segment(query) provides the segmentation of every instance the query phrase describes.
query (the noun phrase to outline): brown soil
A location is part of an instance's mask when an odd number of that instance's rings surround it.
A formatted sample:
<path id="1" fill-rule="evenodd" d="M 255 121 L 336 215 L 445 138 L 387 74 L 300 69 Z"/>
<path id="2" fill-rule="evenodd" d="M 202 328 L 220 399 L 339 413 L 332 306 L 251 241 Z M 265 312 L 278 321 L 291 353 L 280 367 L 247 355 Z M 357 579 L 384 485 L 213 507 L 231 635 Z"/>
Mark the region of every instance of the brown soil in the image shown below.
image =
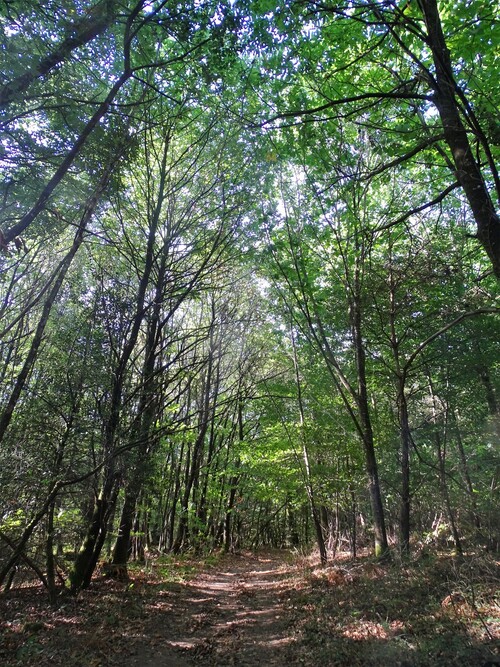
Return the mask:
<path id="1" fill-rule="evenodd" d="M 184 586 L 173 585 L 170 592 L 175 594 L 175 605 L 167 613 L 167 617 L 162 620 L 161 615 L 151 615 L 149 627 L 144 628 L 147 636 L 154 635 L 158 640 L 157 646 L 145 656 L 144 646 L 127 663 L 134 667 L 182 667 L 190 665 L 207 665 L 247 667 L 287 664 L 287 647 L 294 641 L 292 631 L 282 603 L 289 588 L 293 586 L 293 568 L 284 564 L 283 555 L 265 554 L 226 558 L 221 567 L 203 573 Z"/>
<path id="2" fill-rule="evenodd" d="M 282 602 L 293 585 L 294 566 L 286 564 L 286 553 L 266 553 L 223 557 L 217 566 L 204 569 L 187 582 L 167 582 L 153 572 L 133 573 L 131 582 L 126 584 L 100 577 L 76 599 L 66 598 L 54 610 L 48 606 L 45 591 L 38 586 L 25 586 L 0 599 L 0 664 L 4 667 L 25 666 L 48 667 L 185 667 L 204 665 L 228 666 L 287 665 L 285 650 L 293 640 Z"/>
<path id="3" fill-rule="evenodd" d="M 326 568 L 319 568 L 313 560 L 293 559 L 286 551 L 222 556 L 214 567 L 195 561 L 158 560 L 143 570 L 133 570 L 130 583 L 122 583 L 100 576 L 77 598 L 62 598 L 54 609 L 48 605 L 46 593 L 39 585 L 26 585 L 0 598 L 0 666 L 7 667 L 259 667 L 300 665 L 304 667 L 479 667 L 499 664 L 498 562 L 492 560 L 437 558 L 430 563 L 415 562 L 410 566 L 378 564 L 367 558 L 354 562 L 341 559 Z"/>

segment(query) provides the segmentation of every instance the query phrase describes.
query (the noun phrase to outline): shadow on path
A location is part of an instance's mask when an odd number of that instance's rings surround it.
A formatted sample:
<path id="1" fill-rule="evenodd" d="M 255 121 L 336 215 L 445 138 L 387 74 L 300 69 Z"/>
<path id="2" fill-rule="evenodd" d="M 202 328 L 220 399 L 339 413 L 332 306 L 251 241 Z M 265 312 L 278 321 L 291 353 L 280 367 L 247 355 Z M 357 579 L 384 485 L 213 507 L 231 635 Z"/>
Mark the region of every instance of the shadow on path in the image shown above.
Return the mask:
<path id="1" fill-rule="evenodd" d="M 169 596 L 169 603 L 161 614 L 161 603 L 152 603 L 151 624 L 142 630 L 155 640 L 154 648 L 149 647 L 145 656 L 142 650 L 130 656 L 127 664 L 134 667 L 188 667 L 194 665 L 207 665 L 247 667 L 259 665 L 287 665 L 286 650 L 294 641 L 292 629 L 286 619 L 282 602 L 288 591 L 293 585 L 291 577 L 293 569 L 284 563 L 283 554 L 275 555 L 265 553 L 232 557 L 219 568 L 199 575 L 194 581 L 176 588 Z"/>

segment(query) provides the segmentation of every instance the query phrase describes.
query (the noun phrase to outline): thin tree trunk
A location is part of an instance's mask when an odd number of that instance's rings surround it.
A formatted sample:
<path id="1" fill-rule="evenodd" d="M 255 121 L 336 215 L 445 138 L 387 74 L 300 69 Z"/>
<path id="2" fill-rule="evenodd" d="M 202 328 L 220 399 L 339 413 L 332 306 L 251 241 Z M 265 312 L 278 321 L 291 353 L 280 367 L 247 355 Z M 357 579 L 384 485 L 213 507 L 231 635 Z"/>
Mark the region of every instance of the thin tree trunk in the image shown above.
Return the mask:
<path id="1" fill-rule="evenodd" d="M 365 460 L 368 479 L 368 484 L 373 522 L 375 542 L 375 556 L 384 556 L 388 551 L 388 545 L 383 505 L 378 473 L 378 469 L 375 452 L 374 440 L 368 399 L 366 369 L 366 359 L 362 335 L 361 318 L 361 309 L 355 297 L 351 305 L 351 318 L 358 382 L 358 406 L 359 418 L 365 452 Z M 360 292 L 356 287 L 356 292 Z"/>
<path id="2" fill-rule="evenodd" d="M 457 553 L 462 555 L 463 551 L 454 513 L 452 506 L 447 482 L 446 465 L 446 446 L 448 418 L 448 406 L 445 406 L 444 433 L 444 443 L 438 430 L 439 422 L 439 413 L 437 408 L 438 398 L 435 392 L 431 376 L 429 371 L 427 371 L 429 385 L 430 397 L 432 401 L 432 408 L 434 424 L 436 428 L 434 439 L 435 439 L 436 449 L 438 460 L 439 481 L 441 492 L 445 506 Z"/>
<path id="3" fill-rule="evenodd" d="M 73 23 L 68 25 L 65 38 L 49 53 L 43 56 L 40 60 L 21 75 L 3 85 L 0 89 L 0 108 L 5 107 L 28 89 L 33 82 L 51 72 L 55 67 L 68 59 L 74 50 L 91 42 L 108 28 L 115 18 L 115 0 L 101 0 L 81 18 L 77 18 Z"/>
<path id="4" fill-rule="evenodd" d="M 130 540 L 137 502 L 147 476 L 148 462 L 152 449 L 153 427 L 157 413 L 157 402 L 154 398 L 159 390 L 155 385 L 156 346 L 158 339 L 157 335 L 159 324 L 159 306 L 161 298 L 161 283 L 163 283 L 163 272 L 160 272 L 160 279 L 157 286 L 154 311 L 152 321 L 149 326 L 145 352 L 145 357 L 141 375 L 143 384 L 136 419 L 137 427 L 132 429 L 131 444 L 136 450 L 133 457 L 133 461 L 129 463 L 130 479 L 125 491 L 125 499 L 120 519 L 118 534 L 113 551 L 112 564 L 120 567 L 119 575 L 123 577 L 130 551 Z"/>
<path id="5" fill-rule="evenodd" d="M 351 487 L 350 493 L 351 507 L 351 527 L 350 531 L 351 553 L 352 559 L 355 560 L 357 556 L 357 509 L 356 496 L 354 491 Z"/>
<path id="6" fill-rule="evenodd" d="M 103 478 L 101 490 L 83 546 L 76 559 L 70 576 L 72 593 L 76 592 L 81 588 L 89 585 L 107 535 L 107 523 L 114 510 L 114 506 L 117 498 L 121 473 L 115 470 L 114 454 L 116 446 L 116 438 L 121 415 L 123 392 L 128 364 L 136 345 L 145 315 L 146 296 L 154 266 L 156 235 L 161 216 L 165 189 L 167 184 L 167 172 L 168 142 L 166 140 L 163 151 L 157 195 L 150 217 L 143 272 L 139 282 L 134 313 L 131 323 L 130 331 L 114 374 L 110 403 L 110 414 L 105 425 L 103 450 L 108 459 Z"/>
<path id="7" fill-rule="evenodd" d="M 122 152 L 116 154 L 104 170 L 93 194 L 86 203 L 71 248 L 60 264 L 54 278 L 54 282 L 48 294 L 43 307 L 41 316 L 31 343 L 29 351 L 22 368 L 19 374 L 0 420 L 0 445 L 3 439 L 11 421 L 13 414 L 38 355 L 39 349 L 42 343 L 47 323 L 54 304 L 60 291 L 72 262 L 83 242 L 85 231 L 98 205 L 100 198 L 107 186 L 115 166 L 122 155 Z"/>
<path id="8" fill-rule="evenodd" d="M 498 440 L 500 440 L 500 412 L 495 390 L 492 383 L 490 374 L 488 368 L 482 368 L 480 372 L 480 377 L 484 387 L 493 430 Z M 500 469 L 500 464 L 494 462 L 494 467 L 492 474 L 490 485 L 490 507 L 495 509 L 498 505 L 498 499 L 500 487 L 499 483 Z M 493 525 L 495 529 L 494 533 L 491 529 L 492 522 L 489 519 L 490 529 L 489 541 L 493 549 L 498 548 L 498 535 L 496 529 L 496 519 L 493 511 Z"/>
<path id="9" fill-rule="evenodd" d="M 206 435 L 213 417 L 212 392 L 212 376 L 215 357 L 214 336 L 215 313 L 212 304 L 212 318 L 209 335 L 209 347 L 207 363 L 201 394 L 202 400 L 198 422 L 198 433 L 192 449 L 192 455 L 191 466 L 186 468 L 185 486 L 181 501 L 181 514 L 176 538 L 172 549 L 174 553 L 179 553 L 187 539 L 189 527 L 189 521 L 188 510 L 191 493 L 198 483 Z"/>
<path id="10" fill-rule="evenodd" d="M 17 378 L 10 396 L 0 419 L 0 443 L 1 443 L 10 424 L 13 414 L 29 376 L 37 358 L 40 347 L 44 338 L 45 329 L 52 309 L 71 264 L 83 240 L 84 225 L 77 232 L 71 248 L 64 259 L 61 263 L 52 287 L 44 304 L 41 316 L 31 343 L 29 351 L 22 368 Z M 90 219 L 86 218 L 85 224 Z"/>
<path id="11" fill-rule="evenodd" d="M 226 553 L 233 549 L 232 530 L 232 518 L 234 509 L 237 490 L 241 476 L 239 473 L 235 473 L 231 477 L 229 485 L 229 495 L 225 513 L 224 526 L 224 549 Z M 238 404 L 238 438 L 240 443 L 242 443 L 244 439 L 244 434 L 243 411 L 240 401 Z M 236 470 L 239 470 L 241 463 L 239 456 L 238 456 L 235 463 Z"/>
<path id="12" fill-rule="evenodd" d="M 484 367 L 480 371 L 480 378 L 484 388 L 489 412 L 492 422 L 493 429 L 498 439 L 500 440 L 500 412 L 495 391 L 488 368 Z"/>
<path id="13" fill-rule="evenodd" d="M 233 475 L 230 480 L 229 487 L 229 492 L 224 521 L 224 551 L 227 553 L 233 550 L 232 529 L 232 519 L 235 503 L 236 495 L 240 478 L 240 475 Z M 236 462 L 236 467 L 239 467 L 240 463 L 238 458 Z"/>
<path id="14" fill-rule="evenodd" d="M 11 558 L 9 558 L 0 572 L 0 587 L 12 568 L 14 567 L 22 555 L 29 540 L 35 529 L 46 514 L 59 492 L 62 485 L 61 482 L 54 482 L 51 486 L 48 494 L 43 504 L 24 530 L 21 538 L 14 549 Z"/>
<path id="15" fill-rule="evenodd" d="M 410 505 L 411 501 L 410 486 L 410 462 L 411 434 L 408 415 L 408 408 L 405 394 L 404 379 L 400 377 L 398 384 L 398 406 L 399 422 L 401 445 L 401 494 L 400 517 L 400 546 L 402 557 L 408 557 L 410 553 Z"/>
<path id="16" fill-rule="evenodd" d="M 478 532 L 481 527 L 481 523 L 477 507 L 476 498 L 469 470 L 467 459 L 464 448 L 461 435 L 458 417 L 455 411 L 452 412 L 455 424 L 456 442 L 463 476 L 468 493 L 471 506 L 471 519 Z"/>
<path id="17" fill-rule="evenodd" d="M 179 455 L 179 459 L 176 471 L 173 494 L 172 495 L 170 510 L 168 516 L 166 546 L 169 551 L 173 550 L 174 544 L 175 525 L 177 509 L 177 505 L 179 501 L 181 485 L 182 462 L 185 443 L 181 442 L 181 449 Z"/>
<path id="18" fill-rule="evenodd" d="M 306 490 L 311 509 L 311 514 L 315 530 L 317 543 L 320 554 L 321 565 L 327 564 L 327 552 L 319 512 L 316 503 L 314 490 L 311 475 L 309 456 L 308 451 L 305 430 L 305 422 L 304 407 L 302 393 L 302 388 L 299 369 L 295 337 L 292 328 L 290 334 L 292 345 L 296 388 L 299 413 L 299 423 L 303 462 L 304 466 L 304 475 Z"/>
<path id="19" fill-rule="evenodd" d="M 435 437 L 436 449 L 438 457 L 440 486 L 448 517 L 455 545 L 456 550 L 458 554 L 463 554 L 463 551 L 454 513 L 451 503 L 446 476 L 446 451 L 442 444 L 440 433 L 436 432 Z"/>
<path id="20" fill-rule="evenodd" d="M 389 291 L 389 323 L 390 345 L 394 364 L 396 399 L 400 444 L 401 464 L 400 468 L 401 474 L 401 491 L 399 526 L 399 536 L 401 556 L 406 559 L 410 553 L 410 505 L 411 501 L 410 490 L 410 465 L 411 435 L 406 394 L 406 376 L 407 368 L 402 369 L 400 354 L 400 341 L 397 331 L 397 321 L 398 305 L 396 297 L 396 283 L 394 273 L 394 258 L 392 254 L 392 242 L 390 248 Z"/>
<path id="21" fill-rule="evenodd" d="M 98 107 L 77 138 L 58 168 L 43 189 L 38 199 L 29 211 L 24 214 L 20 220 L 8 229 L 0 230 L 0 240 L 5 246 L 25 231 L 45 208 L 52 194 L 64 178 L 102 118 L 108 113 L 109 109 L 120 91 L 133 74 L 130 59 L 130 50 L 133 36 L 132 25 L 142 8 L 142 2 L 138 2 L 128 16 L 125 27 L 124 42 L 123 72 L 115 82 L 105 99 Z"/>
<path id="22" fill-rule="evenodd" d="M 57 594 L 56 579 L 56 569 L 54 553 L 54 520 L 55 500 L 50 506 L 47 515 L 47 532 L 45 548 L 46 554 L 46 575 L 47 587 L 49 595 L 49 600 L 52 605 L 55 602 Z"/>
<path id="23" fill-rule="evenodd" d="M 25 561 L 28 566 L 36 573 L 43 585 L 47 588 L 49 588 L 47 580 L 44 574 L 34 561 L 30 558 L 8 537 L 0 531 L 0 539 L 4 541 L 13 551 L 15 555 L 15 560 L 8 570 L 3 570 L 0 576 L 0 586 L 1 586 L 6 576 L 2 573 L 6 572 L 9 576 L 6 584 L 4 588 L 4 592 L 10 590 L 15 573 L 15 567 L 20 560 Z"/>

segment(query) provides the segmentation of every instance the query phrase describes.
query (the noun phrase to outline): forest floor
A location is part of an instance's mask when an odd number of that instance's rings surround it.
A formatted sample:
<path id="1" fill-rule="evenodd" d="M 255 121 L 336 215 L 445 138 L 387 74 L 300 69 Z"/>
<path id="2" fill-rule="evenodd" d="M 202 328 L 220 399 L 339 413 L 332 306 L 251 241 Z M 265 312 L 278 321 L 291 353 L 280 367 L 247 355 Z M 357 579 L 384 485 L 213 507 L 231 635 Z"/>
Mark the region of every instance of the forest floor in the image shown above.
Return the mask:
<path id="1" fill-rule="evenodd" d="M 411 667 L 438 666 L 483 667 L 500 664 L 500 631 L 499 562 L 490 557 L 469 556 L 458 560 L 449 555 L 429 556 L 404 565 L 396 563 L 379 564 L 367 557 L 352 561 L 344 557 L 321 569 L 313 558 L 299 557 L 288 552 L 268 551 L 212 557 L 204 561 L 185 558 L 157 558 L 142 569 L 132 569 L 128 584 L 97 576 L 91 587 L 75 598 L 64 597 L 51 608 L 43 588 L 27 584 L 0 597 L 0 664 L 4 667 L 202 667 L 258 667 L 300 665 L 307 667 Z"/>

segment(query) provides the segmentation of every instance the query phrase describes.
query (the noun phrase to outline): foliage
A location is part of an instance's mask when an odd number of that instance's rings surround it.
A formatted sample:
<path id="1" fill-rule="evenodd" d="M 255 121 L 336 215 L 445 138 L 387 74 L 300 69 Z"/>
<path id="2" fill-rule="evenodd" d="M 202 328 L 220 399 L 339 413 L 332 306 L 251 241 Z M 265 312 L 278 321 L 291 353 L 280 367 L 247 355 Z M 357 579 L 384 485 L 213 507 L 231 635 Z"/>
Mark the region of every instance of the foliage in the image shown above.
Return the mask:
<path id="1" fill-rule="evenodd" d="M 404 556 L 419 546 L 497 549 L 500 418 L 498 375 L 500 241 L 498 155 L 498 56 L 493 37 L 499 10 L 480 0 L 454 2 L 453 9 L 437 2 L 270 2 L 50 1 L 4 3 L 0 15 L 0 163 L 4 176 L 0 189 L 0 583 L 7 590 L 34 575 L 46 585 L 52 602 L 70 580 L 74 594 L 87 586 L 103 558 L 125 569 L 127 561 L 143 561 L 151 549 L 175 555 L 263 546 L 309 547 L 314 538 L 329 558 L 346 549 L 354 556 L 369 543 L 382 553 L 395 545 Z"/>

